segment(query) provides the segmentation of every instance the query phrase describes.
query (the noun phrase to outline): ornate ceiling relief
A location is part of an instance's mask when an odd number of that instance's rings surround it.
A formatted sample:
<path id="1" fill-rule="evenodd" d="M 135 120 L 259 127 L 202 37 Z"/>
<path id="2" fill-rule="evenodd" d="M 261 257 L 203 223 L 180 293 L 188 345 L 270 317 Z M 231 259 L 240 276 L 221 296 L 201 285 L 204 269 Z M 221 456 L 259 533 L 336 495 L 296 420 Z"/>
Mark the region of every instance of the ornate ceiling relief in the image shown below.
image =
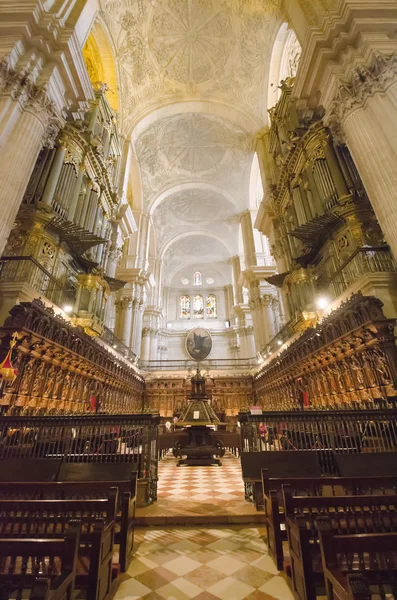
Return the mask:
<path id="1" fill-rule="evenodd" d="M 189 113 L 161 119 L 147 128 L 137 141 L 135 147 L 140 168 L 145 201 L 149 202 L 162 190 L 178 182 L 195 181 L 210 181 L 232 191 L 239 198 L 245 194 L 245 180 L 251 158 L 251 139 L 242 129 L 219 117 L 195 113 Z"/>
<path id="2" fill-rule="evenodd" d="M 153 55 L 161 71 L 168 77 L 180 83 L 187 84 L 191 87 L 214 78 L 222 72 L 231 56 L 235 43 L 236 38 L 233 29 L 230 8 L 224 3 L 216 3 L 209 1 L 198 2 L 194 0 L 172 0 L 167 3 L 158 3 L 154 9 L 149 38 L 149 44 Z"/>
<path id="3" fill-rule="evenodd" d="M 238 252 L 238 215 L 249 206 L 249 184 L 253 153 L 253 137 L 263 126 L 267 117 L 267 76 L 273 40 L 280 25 L 279 0 L 99 0 L 103 18 L 111 34 L 118 64 L 123 129 L 133 140 L 145 208 L 150 214 L 159 197 L 164 198 L 152 215 L 157 247 L 161 253 L 174 240 L 162 257 L 164 261 L 166 281 L 174 280 L 174 273 L 179 272 L 178 286 L 182 276 L 191 277 L 188 265 L 217 265 L 216 285 L 222 281 L 222 273 L 226 273 L 223 285 L 231 282 L 230 256 Z M 189 188 L 173 193 L 169 190 Z M 219 194 L 209 188 L 223 190 Z M 205 277 L 214 277 L 209 271 Z"/>
<path id="4" fill-rule="evenodd" d="M 100 0 L 103 17 L 112 35 L 117 54 L 116 58 L 119 64 L 121 93 L 123 97 L 123 121 L 129 131 L 147 113 L 163 104 L 183 100 L 205 99 L 218 100 L 240 109 L 257 119 L 262 120 L 267 111 L 264 102 L 264 84 L 267 70 L 266 57 L 270 55 L 272 39 L 280 20 L 274 0 Z"/>
<path id="5" fill-rule="evenodd" d="M 221 195 L 206 190 L 194 189 L 184 190 L 173 194 L 161 203 L 155 211 L 153 216 L 154 226 L 157 233 L 157 240 L 160 248 L 164 247 L 172 238 L 190 229 L 217 232 L 222 231 L 222 234 L 229 238 L 235 234 L 237 229 L 237 222 L 233 223 L 234 206 Z"/>

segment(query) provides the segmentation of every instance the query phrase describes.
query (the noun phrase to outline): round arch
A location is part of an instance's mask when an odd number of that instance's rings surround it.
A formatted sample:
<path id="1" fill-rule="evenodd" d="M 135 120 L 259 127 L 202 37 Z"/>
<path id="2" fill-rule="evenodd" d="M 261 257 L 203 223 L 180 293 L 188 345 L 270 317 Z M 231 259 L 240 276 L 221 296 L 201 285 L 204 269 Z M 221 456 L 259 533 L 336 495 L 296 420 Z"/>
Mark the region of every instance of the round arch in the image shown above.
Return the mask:
<path id="1" fill-rule="evenodd" d="M 175 243 L 181 239 L 188 237 L 194 236 L 207 237 L 214 239 L 221 243 L 226 249 L 230 256 L 230 258 L 233 254 L 233 251 L 226 241 L 220 236 L 212 232 L 202 231 L 187 231 L 189 232 L 180 233 L 166 243 L 161 253 L 161 259 L 163 259 L 166 253 Z"/>
<path id="2" fill-rule="evenodd" d="M 199 189 L 215 193 L 222 196 L 232 204 L 237 211 L 239 210 L 238 203 L 234 196 L 224 189 L 210 183 L 199 181 L 188 181 L 190 182 L 177 184 L 166 189 L 154 198 L 149 205 L 148 210 L 149 214 L 152 216 L 161 203 L 174 194 L 181 191 L 186 191 L 194 189 Z"/>
<path id="3" fill-rule="evenodd" d="M 84 60 L 86 65 L 91 82 L 94 87 L 99 83 L 106 83 L 109 89 L 106 93 L 106 97 L 112 109 L 119 113 L 120 109 L 120 103 L 118 89 L 118 76 L 114 50 L 111 41 L 111 36 L 108 34 L 106 26 L 100 19 L 93 26 L 88 36 L 82 51 Z"/>
<path id="4" fill-rule="evenodd" d="M 130 133 L 133 144 L 147 128 L 155 122 L 164 118 L 186 113 L 203 113 L 222 118 L 230 122 L 243 128 L 249 135 L 255 135 L 260 127 L 264 124 L 260 120 L 256 120 L 244 112 L 235 108 L 231 105 L 219 102 L 197 101 L 192 101 L 186 100 L 186 101 L 164 105 L 150 112 L 139 120 L 132 128 Z"/>
<path id="5" fill-rule="evenodd" d="M 301 47 L 293 29 L 289 28 L 287 23 L 283 23 L 280 27 L 276 36 L 273 46 L 270 62 L 269 78 L 267 100 L 268 109 L 272 108 L 277 102 L 280 96 L 279 83 L 284 79 L 288 77 L 294 77 L 297 70 L 301 53 Z"/>

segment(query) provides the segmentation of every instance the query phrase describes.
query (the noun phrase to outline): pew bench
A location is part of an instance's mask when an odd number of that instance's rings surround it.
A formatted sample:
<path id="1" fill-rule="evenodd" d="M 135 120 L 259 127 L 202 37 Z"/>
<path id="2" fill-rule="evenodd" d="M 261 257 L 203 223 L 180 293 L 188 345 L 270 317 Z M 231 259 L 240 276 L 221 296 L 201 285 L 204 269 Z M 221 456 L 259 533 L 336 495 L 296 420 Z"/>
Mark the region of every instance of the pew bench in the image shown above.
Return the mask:
<path id="1" fill-rule="evenodd" d="M 286 527 L 291 561 L 292 587 L 293 594 L 297 600 L 316 600 L 316 590 L 320 587 L 324 587 L 324 581 L 319 544 L 319 531 L 324 521 L 330 523 L 333 531 L 339 534 L 349 534 L 391 532 L 397 530 L 397 498 L 396 494 L 379 496 L 375 495 L 345 496 L 328 497 L 324 496 L 293 496 L 291 488 L 284 485 L 283 489 Z"/>
<path id="2" fill-rule="evenodd" d="M 63 537 L 42 539 L 18 538 L 6 538 L 0 539 L 0 596 L 2 600 L 6 600 L 10 597 L 21 600 L 30 589 L 30 600 L 72 600 L 75 581 L 75 565 L 78 552 L 80 536 L 80 522 L 70 523 L 69 529 Z"/>
<path id="3" fill-rule="evenodd" d="M 95 489 L 100 495 L 111 486 L 116 486 L 118 490 L 118 497 L 119 501 L 116 519 L 116 529 L 115 542 L 119 547 L 119 564 L 122 572 L 126 572 L 132 559 L 133 547 L 138 474 L 136 463 L 63 463 L 60 468 L 57 480 L 65 485 L 70 482 L 79 484 L 79 490 L 84 490 L 85 497 L 90 497 L 90 489 Z"/>
<path id="4" fill-rule="evenodd" d="M 0 500 L 0 538 L 24 538 L 44 539 L 51 537 L 63 536 L 68 530 L 70 519 L 79 520 L 81 525 L 80 541 L 77 566 L 75 587 L 86 591 L 86 600 L 108 600 L 113 597 L 116 590 L 116 584 L 112 579 L 112 561 L 114 546 L 115 520 L 117 501 L 117 488 L 112 488 L 107 499 L 61 500 L 50 500 L 46 499 L 34 500 Z"/>
<path id="5" fill-rule="evenodd" d="M 351 477 L 269 477 L 267 471 L 262 470 L 262 482 L 265 513 L 265 523 L 267 534 L 267 541 L 269 552 L 279 571 L 283 569 L 284 563 L 283 542 L 287 541 L 287 533 L 285 527 L 285 521 L 284 502 L 282 492 L 283 485 L 289 485 L 293 496 L 327 496 L 350 495 L 374 495 L 397 494 L 397 476 Z"/>
<path id="6" fill-rule="evenodd" d="M 335 535 L 331 525 L 325 524 L 319 531 L 320 550 L 328 600 L 371 600 L 374 596 L 380 598 L 397 597 L 397 532 L 350 535 Z"/>
<path id="7" fill-rule="evenodd" d="M 257 510 L 264 510 L 264 501 L 262 487 L 262 471 L 266 471 L 268 477 L 274 477 L 294 477 L 298 476 L 307 477 L 321 477 L 321 471 L 317 452 L 309 451 L 302 451 L 298 452 L 290 451 L 265 451 L 261 452 L 242 452 L 241 457 L 242 475 L 245 486 L 251 485 L 253 490 L 253 499 Z"/>
<path id="8" fill-rule="evenodd" d="M 119 562 L 121 571 L 125 572 L 131 562 L 134 542 L 135 511 L 138 475 L 133 463 L 64 463 L 58 468 L 57 481 L 43 481 L 39 479 L 34 482 L 11 481 L 13 474 L 5 459 L 1 465 L 0 473 L 2 473 L 0 488 L 0 498 L 41 499 L 61 499 L 74 498 L 78 499 L 107 498 L 111 487 L 118 487 L 118 501 L 116 523 L 115 544 L 119 546 Z M 25 462 L 25 470 L 29 469 L 30 460 Z"/>

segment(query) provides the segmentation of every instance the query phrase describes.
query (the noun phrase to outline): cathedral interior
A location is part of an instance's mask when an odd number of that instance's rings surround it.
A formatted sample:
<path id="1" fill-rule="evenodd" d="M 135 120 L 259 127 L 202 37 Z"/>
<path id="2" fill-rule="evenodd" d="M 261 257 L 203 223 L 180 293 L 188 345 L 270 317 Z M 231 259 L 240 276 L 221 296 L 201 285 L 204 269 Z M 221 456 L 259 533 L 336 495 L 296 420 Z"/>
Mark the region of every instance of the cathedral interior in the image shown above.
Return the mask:
<path id="1" fill-rule="evenodd" d="M 397 161 L 397 0 L 0 0 L 0 600 L 317 600 L 397 600 Z"/>

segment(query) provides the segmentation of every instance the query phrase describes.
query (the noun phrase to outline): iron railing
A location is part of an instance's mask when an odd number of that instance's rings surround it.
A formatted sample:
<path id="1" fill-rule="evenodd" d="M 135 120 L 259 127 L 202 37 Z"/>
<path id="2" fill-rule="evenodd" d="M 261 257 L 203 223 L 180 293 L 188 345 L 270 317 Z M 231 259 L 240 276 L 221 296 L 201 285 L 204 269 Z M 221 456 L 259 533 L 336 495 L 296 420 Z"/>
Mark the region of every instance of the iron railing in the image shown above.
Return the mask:
<path id="1" fill-rule="evenodd" d="M 381 246 L 377 247 L 362 247 L 357 249 L 352 253 L 335 273 L 331 277 L 331 284 L 334 296 L 337 297 L 341 295 L 355 282 L 363 275 L 370 273 L 395 272 L 397 269 L 397 265 L 392 255 L 388 246 Z"/>
<path id="2" fill-rule="evenodd" d="M 102 340 L 114 349 L 120 354 L 130 361 L 134 361 L 137 355 L 127 346 L 107 327 L 103 325 L 103 332 L 100 338 Z"/>
<path id="3" fill-rule="evenodd" d="M 17 458 L 35 458 L 60 459 L 69 463 L 122 463 L 126 462 L 137 463 L 139 478 L 148 481 L 151 500 L 157 499 L 157 478 L 158 432 L 159 416 L 150 414 L 130 415 L 49 416 L 36 417 L 24 416 L 0 417 L 0 459 Z"/>
<path id="4" fill-rule="evenodd" d="M 184 370 L 189 371 L 196 370 L 199 361 L 192 360 L 158 360 L 142 361 L 139 362 L 139 368 L 145 371 L 166 370 Z M 258 359 L 255 357 L 248 359 L 211 359 L 200 361 L 199 360 L 200 369 L 218 370 L 235 368 L 236 369 L 249 369 L 258 367 Z"/>
<path id="5" fill-rule="evenodd" d="M 66 304 L 74 305 L 75 294 L 75 290 L 67 287 L 58 280 L 32 256 L 3 256 L 0 260 L 0 283 L 6 282 L 15 283 L 24 283 L 29 285 L 37 291 L 41 295 L 58 306 Z"/>
<path id="6" fill-rule="evenodd" d="M 397 451 L 397 409 L 372 409 L 374 410 L 306 411 L 265 412 L 261 415 L 251 415 L 247 413 L 239 413 L 239 419 L 241 430 L 243 452 L 276 451 L 283 450 L 288 451 L 319 450 L 350 454 L 355 453 Z"/>

